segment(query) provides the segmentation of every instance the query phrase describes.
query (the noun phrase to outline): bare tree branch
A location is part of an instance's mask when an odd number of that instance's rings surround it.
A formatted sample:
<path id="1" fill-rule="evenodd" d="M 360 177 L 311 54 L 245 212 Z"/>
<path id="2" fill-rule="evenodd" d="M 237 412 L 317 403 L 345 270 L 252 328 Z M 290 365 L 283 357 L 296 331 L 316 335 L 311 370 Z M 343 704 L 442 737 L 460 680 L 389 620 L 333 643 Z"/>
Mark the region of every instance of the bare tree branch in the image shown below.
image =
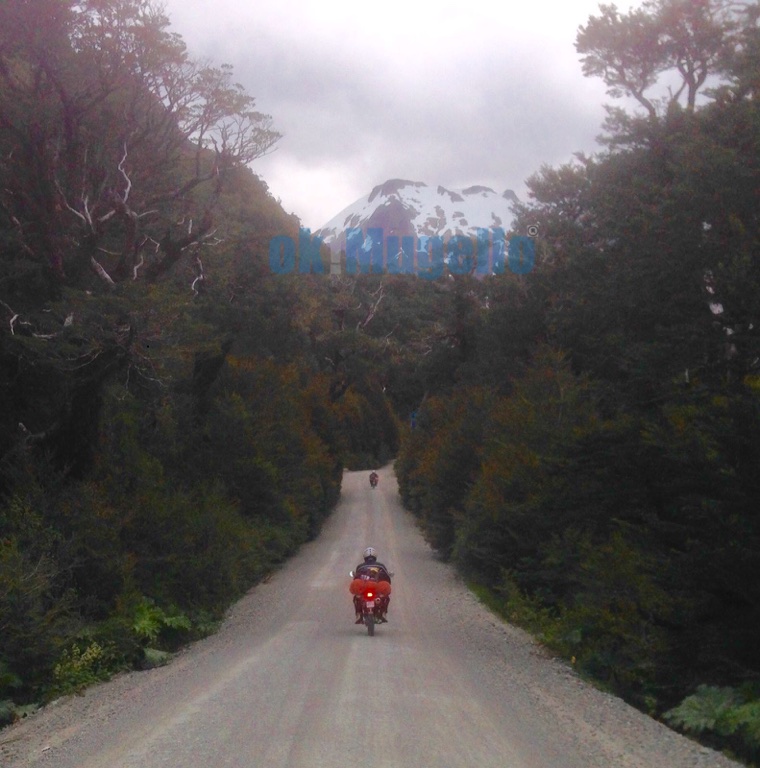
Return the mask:
<path id="1" fill-rule="evenodd" d="M 199 296 L 199 290 L 195 287 L 205 279 L 202 261 L 199 256 L 196 256 L 197 275 L 196 276 L 192 283 L 191 288 L 195 296 Z"/>
<path id="2" fill-rule="evenodd" d="M 139 262 L 133 267 L 132 279 L 135 281 L 137 280 L 138 274 L 139 269 L 144 265 L 144 258 L 141 253 Z"/>
<path id="3" fill-rule="evenodd" d="M 108 273 L 97 260 L 93 257 L 91 257 L 90 260 L 91 265 L 97 275 L 105 282 L 111 287 L 115 287 L 115 283 Z"/>
<path id="4" fill-rule="evenodd" d="M 121 198 L 122 202 L 126 205 L 132 188 L 132 181 L 124 169 L 124 164 L 128 156 L 127 146 L 125 141 L 124 146 L 124 153 L 121 160 L 118 165 L 118 169 L 127 183 L 126 188 Z"/>
<path id="5" fill-rule="evenodd" d="M 361 321 L 357 324 L 356 329 L 359 330 L 366 327 L 373 319 L 385 295 L 384 285 L 381 283 L 380 287 L 372 295 L 373 297 L 378 296 L 377 300 L 369 306 L 367 314 L 363 322 Z"/>

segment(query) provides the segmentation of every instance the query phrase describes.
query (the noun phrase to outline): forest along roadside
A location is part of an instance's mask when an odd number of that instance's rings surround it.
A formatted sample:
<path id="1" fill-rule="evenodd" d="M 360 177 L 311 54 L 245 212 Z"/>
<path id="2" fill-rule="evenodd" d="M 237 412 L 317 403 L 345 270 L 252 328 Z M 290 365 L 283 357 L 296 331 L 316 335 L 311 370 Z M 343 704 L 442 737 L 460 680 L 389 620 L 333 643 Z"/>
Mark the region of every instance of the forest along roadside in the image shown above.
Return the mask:
<path id="1" fill-rule="evenodd" d="M 451 569 L 435 556 L 400 503 L 392 468 L 385 467 L 377 489 L 370 489 L 367 472 L 345 472 L 341 501 L 318 538 L 307 545 L 278 572 L 235 605 L 217 634 L 189 647 L 163 668 L 125 675 L 48 706 L 30 718 L 0 732 L 0 763 L 6 768 L 53 766 L 57 768 L 239 767 L 255 765 L 320 768 L 360 760 L 367 766 L 527 767 L 718 768 L 740 765 L 679 735 L 619 700 L 582 682 L 567 665 L 552 658 L 525 633 L 502 622 L 480 604 Z M 359 562 L 365 546 L 373 546 L 394 575 L 388 624 L 379 625 L 373 638 L 354 619 L 347 572 Z"/>

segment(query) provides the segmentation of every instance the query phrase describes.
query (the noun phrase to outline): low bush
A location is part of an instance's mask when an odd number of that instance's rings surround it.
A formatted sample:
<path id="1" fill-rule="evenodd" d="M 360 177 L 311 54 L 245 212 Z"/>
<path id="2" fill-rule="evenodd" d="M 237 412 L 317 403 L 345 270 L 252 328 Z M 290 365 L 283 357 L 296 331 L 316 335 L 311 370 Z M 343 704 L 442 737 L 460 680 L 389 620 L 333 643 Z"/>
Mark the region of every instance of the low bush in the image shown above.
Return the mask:
<path id="1" fill-rule="evenodd" d="M 760 688 L 756 685 L 748 685 L 738 688 L 700 685 L 695 692 L 687 697 L 678 705 L 664 714 L 664 719 L 672 725 L 686 732 L 700 736 L 719 746 L 723 746 L 727 743 L 735 753 L 748 760 L 755 761 L 760 760 Z"/>

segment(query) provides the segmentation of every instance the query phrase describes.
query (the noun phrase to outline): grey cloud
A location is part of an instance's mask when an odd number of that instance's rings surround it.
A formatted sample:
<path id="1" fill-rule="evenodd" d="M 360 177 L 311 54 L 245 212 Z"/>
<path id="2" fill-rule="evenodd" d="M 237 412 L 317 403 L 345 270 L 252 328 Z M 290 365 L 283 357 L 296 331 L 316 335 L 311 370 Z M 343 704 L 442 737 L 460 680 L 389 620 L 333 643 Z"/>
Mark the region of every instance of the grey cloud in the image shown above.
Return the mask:
<path id="1" fill-rule="evenodd" d="M 457 59 L 443 54 L 431 66 L 429 76 L 421 77 L 418 70 L 405 77 L 403 64 L 384 62 L 340 44 L 329 46 L 318 40 L 297 43 L 259 32 L 232 40 L 205 39 L 203 55 L 233 64 L 236 79 L 257 99 L 257 108 L 273 116 L 274 127 L 285 135 L 276 154 L 268 161 L 270 167 L 280 159 L 309 168 L 344 169 L 345 175 L 358 185 L 356 198 L 387 178 L 401 177 L 448 185 L 484 183 L 495 188 L 518 187 L 544 163 L 555 164 L 568 161 L 574 151 L 590 149 L 603 115 L 599 100 L 582 104 L 567 87 L 570 66 L 577 68 L 577 80 L 581 82 L 580 64 L 566 56 L 539 55 L 529 50 L 491 50 Z"/>

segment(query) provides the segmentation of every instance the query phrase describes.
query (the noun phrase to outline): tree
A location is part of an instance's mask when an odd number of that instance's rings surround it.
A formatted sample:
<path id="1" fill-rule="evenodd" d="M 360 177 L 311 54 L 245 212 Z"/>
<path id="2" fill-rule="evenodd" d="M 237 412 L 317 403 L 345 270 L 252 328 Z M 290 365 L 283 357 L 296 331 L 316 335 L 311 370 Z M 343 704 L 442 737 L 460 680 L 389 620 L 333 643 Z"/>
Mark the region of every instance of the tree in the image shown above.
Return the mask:
<path id="1" fill-rule="evenodd" d="M 0 454 L 20 440 L 47 446 L 77 473 L 90 461 L 102 385 L 119 370 L 134 384 L 162 385 L 149 351 L 152 339 L 182 314 L 175 297 L 165 297 L 163 312 L 156 313 L 155 298 L 131 287 L 167 276 L 181 259 L 189 263 L 192 274 L 183 278 L 191 299 L 208 276 L 200 247 L 216 242 L 215 221 L 226 189 L 249 162 L 269 150 L 280 136 L 270 127 L 270 118 L 255 111 L 253 99 L 233 80 L 230 68 L 193 62 L 180 37 L 168 31 L 168 18 L 149 0 L 100 0 L 37 2 L 10 0 L 0 6 L 0 313 L 4 317 L 0 339 L 0 387 L 8 407 L 4 412 Z"/>
<path id="2" fill-rule="evenodd" d="M 658 27 L 651 15 L 640 9 L 633 11 L 622 18 L 614 5 L 601 5 L 601 17 L 591 17 L 587 25 L 579 30 L 576 47 L 582 57 L 584 74 L 600 76 L 608 86 L 608 92 L 613 96 L 629 95 L 636 99 L 646 110 L 650 117 L 655 117 L 657 113 L 655 105 L 645 94 L 655 83 L 665 64 L 664 54 L 660 44 Z"/>
<path id="3" fill-rule="evenodd" d="M 600 5 L 601 16 L 590 18 L 586 26 L 580 28 L 575 47 L 582 56 L 584 74 L 601 77 L 608 86 L 608 91 L 613 97 L 630 96 L 645 108 L 649 118 L 653 119 L 662 113 L 659 104 L 667 106 L 684 99 L 687 110 L 694 111 L 698 95 L 710 75 L 716 74 L 727 44 L 727 33 L 731 28 L 728 8 L 730 4 L 724 0 L 653 0 L 621 17 L 615 5 Z M 652 92 L 664 73 L 676 72 L 681 81 L 674 90 L 670 89 L 667 97 L 656 98 Z"/>
<path id="4" fill-rule="evenodd" d="M 11 275 L 19 270 L 19 261 L 43 272 L 53 295 L 62 284 L 87 285 L 84 274 L 89 268 L 105 286 L 142 277 L 154 281 L 213 232 L 213 211 L 229 171 L 266 153 L 280 137 L 270 126 L 270 118 L 253 110 L 254 100 L 232 81 L 231 69 L 192 62 L 180 37 L 167 31 L 168 19 L 148 0 L 96 0 L 62 5 L 39 26 L 37 15 L 24 0 L 11 0 L 0 12 L 0 125 L 3 129 L 0 175 L 3 191 L 0 201 L 1 228 L 8 233 L 2 256 Z"/>
<path id="5" fill-rule="evenodd" d="M 507 310 L 490 308 L 482 325 L 470 324 L 478 340 L 473 370 L 486 370 L 494 362 L 514 376 L 483 413 L 482 440 L 455 428 L 465 390 L 457 385 L 427 403 L 396 464 L 403 499 L 437 535 L 436 545 L 520 612 L 540 621 L 543 637 L 651 712 L 673 704 L 698 682 L 739 686 L 758 677 L 756 627 L 760 616 L 756 574 L 760 564 L 756 433 L 760 427 L 760 219 L 757 208 L 760 119 L 756 98 L 760 69 L 757 3 L 660 1 L 623 15 L 608 5 L 578 33 L 585 73 L 603 78 L 613 96 L 634 98 L 645 114 L 609 108 L 603 151 L 556 169 L 545 167 L 529 180 L 530 202 L 517 208 L 516 230 L 539 227 L 537 268 L 511 291 L 519 298 Z M 432 505 L 441 475 L 454 446 L 468 460 L 466 476 L 456 476 L 462 495 L 450 507 Z M 510 355 L 499 361 L 484 340 L 519 333 L 502 347 Z M 539 352 L 542 340 L 557 356 L 553 363 Z"/>

